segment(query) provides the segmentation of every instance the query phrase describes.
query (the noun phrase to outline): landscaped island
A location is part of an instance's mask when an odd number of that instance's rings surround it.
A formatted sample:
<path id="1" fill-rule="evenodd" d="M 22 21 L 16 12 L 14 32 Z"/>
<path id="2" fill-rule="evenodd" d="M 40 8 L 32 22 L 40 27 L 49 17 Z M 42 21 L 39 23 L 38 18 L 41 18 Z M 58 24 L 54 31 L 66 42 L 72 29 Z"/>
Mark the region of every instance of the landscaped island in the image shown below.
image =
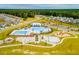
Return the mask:
<path id="1" fill-rule="evenodd" d="M 61 12 L 61 10 L 56 11 L 54 9 L 54 12 L 51 10 L 38 10 L 39 11 L 39 15 L 38 13 L 37 10 L 30 10 L 33 12 L 37 11 L 36 12 L 37 13 L 33 15 L 33 13 L 29 13 L 30 9 L 29 11 L 27 10 L 1 10 L 0 13 L 1 13 L 0 16 L 0 54 L 79 54 L 78 50 L 79 48 L 78 49 L 79 43 L 79 16 L 74 17 L 76 16 L 73 13 L 71 16 L 65 15 L 68 14 L 64 12 L 63 13 Z M 61 13 L 59 13 L 58 16 L 55 12 L 57 12 L 60 11 Z M 64 11 L 68 12 L 68 10 L 62 10 Z M 24 11 L 22 12 L 19 14 L 20 11 Z M 50 13 L 49 11 L 50 11 L 52 12 Z M 45 13 L 47 14 L 42 14 Z M 59 15 L 61 14 L 62 16 Z M 76 11 L 78 11 L 77 9 Z M 64 13 L 66 14 L 62 14 Z M 12 11 L 14 12 L 11 12 Z"/>

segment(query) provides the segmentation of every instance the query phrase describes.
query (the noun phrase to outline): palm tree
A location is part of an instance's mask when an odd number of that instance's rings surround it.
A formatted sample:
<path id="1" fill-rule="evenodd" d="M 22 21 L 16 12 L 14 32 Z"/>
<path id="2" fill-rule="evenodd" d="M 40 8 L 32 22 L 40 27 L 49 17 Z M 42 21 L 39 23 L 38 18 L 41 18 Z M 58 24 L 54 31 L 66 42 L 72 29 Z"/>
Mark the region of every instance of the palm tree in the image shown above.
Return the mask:
<path id="1" fill-rule="evenodd" d="M 35 39 L 37 45 L 38 38 L 38 35 L 36 34 Z"/>

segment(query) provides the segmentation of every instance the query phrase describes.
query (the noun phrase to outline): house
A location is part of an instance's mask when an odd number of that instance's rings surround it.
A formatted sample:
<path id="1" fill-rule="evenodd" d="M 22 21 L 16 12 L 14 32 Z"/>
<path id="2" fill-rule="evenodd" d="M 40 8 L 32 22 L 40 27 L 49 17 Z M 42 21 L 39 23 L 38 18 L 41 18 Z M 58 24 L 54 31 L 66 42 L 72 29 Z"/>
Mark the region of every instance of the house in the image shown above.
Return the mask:
<path id="1" fill-rule="evenodd" d="M 42 24 L 40 23 L 31 23 L 31 25 L 35 27 L 36 26 L 42 26 Z"/>
<path id="2" fill-rule="evenodd" d="M 0 18 L 2 18 L 6 23 L 11 24 L 17 24 L 23 20 L 19 20 L 22 19 L 20 17 L 16 17 L 12 15 L 4 14 L 0 14 Z"/>
<path id="3" fill-rule="evenodd" d="M 67 17 L 59 17 L 51 16 L 50 15 L 49 20 L 57 20 L 63 22 L 70 23 L 79 24 L 79 19 L 74 19 L 70 17 L 69 18 Z"/>

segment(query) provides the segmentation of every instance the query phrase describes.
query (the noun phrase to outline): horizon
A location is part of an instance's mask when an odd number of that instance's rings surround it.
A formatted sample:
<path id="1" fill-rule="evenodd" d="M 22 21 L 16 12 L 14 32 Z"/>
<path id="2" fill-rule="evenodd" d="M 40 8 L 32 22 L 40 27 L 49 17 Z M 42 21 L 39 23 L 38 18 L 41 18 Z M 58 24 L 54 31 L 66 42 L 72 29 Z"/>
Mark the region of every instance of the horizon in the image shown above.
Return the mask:
<path id="1" fill-rule="evenodd" d="M 0 4 L 0 9 L 79 9 L 79 4 Z"/>

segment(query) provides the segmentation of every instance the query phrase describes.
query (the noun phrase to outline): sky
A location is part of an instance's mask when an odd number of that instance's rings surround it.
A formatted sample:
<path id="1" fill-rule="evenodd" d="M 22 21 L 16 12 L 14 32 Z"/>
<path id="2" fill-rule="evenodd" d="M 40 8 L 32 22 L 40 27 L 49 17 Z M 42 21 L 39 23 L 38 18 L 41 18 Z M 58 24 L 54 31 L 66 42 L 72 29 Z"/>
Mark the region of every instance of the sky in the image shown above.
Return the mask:
<path id="1" fill-rule="evenodd" d="M 0 9 L 79 9 L 79 4 L 0 4 Z"/>

